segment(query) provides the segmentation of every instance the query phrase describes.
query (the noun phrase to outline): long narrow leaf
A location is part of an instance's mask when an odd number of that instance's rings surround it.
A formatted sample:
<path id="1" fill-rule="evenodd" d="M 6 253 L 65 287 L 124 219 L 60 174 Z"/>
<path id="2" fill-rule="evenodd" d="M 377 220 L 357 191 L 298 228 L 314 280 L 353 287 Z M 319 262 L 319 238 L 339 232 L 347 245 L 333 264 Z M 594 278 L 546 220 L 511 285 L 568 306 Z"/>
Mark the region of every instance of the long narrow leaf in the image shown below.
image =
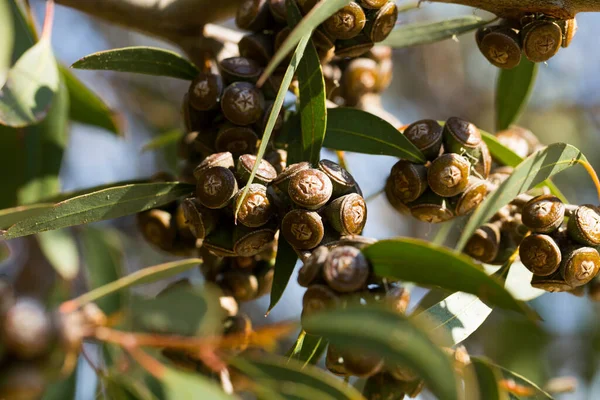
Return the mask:
<path id="1" fill-rule="evenodd" d="M 538 68 L 538 64 L 523 58 L 518 66 L 512 69 L 500 69 L 497 81 L 495 102 L 496 110 L 496 130 L 499 131 L 506 129 L 517 121 L 525 106 L 530 96 L 535 84 Z"/>

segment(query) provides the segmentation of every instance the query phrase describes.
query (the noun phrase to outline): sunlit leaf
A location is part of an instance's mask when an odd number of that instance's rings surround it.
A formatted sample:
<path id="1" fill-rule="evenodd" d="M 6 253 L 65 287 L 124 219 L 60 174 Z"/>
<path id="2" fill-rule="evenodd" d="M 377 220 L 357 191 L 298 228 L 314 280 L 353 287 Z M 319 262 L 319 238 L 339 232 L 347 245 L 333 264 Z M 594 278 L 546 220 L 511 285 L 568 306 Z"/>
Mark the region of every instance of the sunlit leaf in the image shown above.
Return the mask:
<path id="1" fill-rule="evenodd" d="M 13 52 L 15 36 L 15 30 L 13 16 L 11 10 L 10 1 L 5 0 L 0 2 L 0 38 L 2 38 L 2 42 L 0 48 L 0 86 L 4 85 L 7 73 L 11 65 L 12 52 Z"/>
<path id="2" fill-rule="evenodd" d="M 23 206 L 19 206 L 11 208 L 5 209 L 0 210 L 0 229 L 6 229 L 12 225 L 27 218 L 37 215 L 54 206 L 54 203 L 42 203 L 38 204 Z"/>
<path id="3" fill-rule="evenodd" d="M 159 149 L 176 143 L 182 138 L 183 134 L 180 130 L 174 129 L 176 130 L 171 130 L 159 135 L 148 142 L 142 147 L 142 152 Z"/>
<path id="4" fill-rule="evenodd" d="M 509 400 L 508 393 L 500 387 L 500 382 L 502 376 L 498 368 L 488 363 L 483 362 L 481 359 L 472 359 L 472 364 L 475 370 L 478 382 L 480 399 L 493 400 Z"/>
<path id="5" fill-rule="evenodd" d="M 313 335 L 302 331 L 299 335 L 296 341 L 286 354 L 287 357 L 304 363 L 305 364 L 316 364 L 320 359 L 324 353 L 327 347 L 327 340 L 319 336 Z"/>
<path id="6" fill-rule="evenodd" d="M 41 233 L 37 236 L 40 247 L 43 253 L 59 275 L 65 280 L 70 281 L 74 279 L 78 274 L 80 262 L 78 248 L 72 233 L 66 229 L 49 231 Z"/>
<path id="7" fill-rule="evenodd" d="M 203 399 L 218 400 L 232 400 L 236 398 L 227 394 L 212 380 L 201 375 L 188 373 L 170 368 L 164 366 L 163 374 L 158 379 L 163 383 L 163 387 L 165 394 L 165 400 Z"/>
<path id="8" fill-rule="evenodd" d="M 538 68 L 538 64 L 530 61 L 523 57 L 519 65 L 512 69 L 500 69 L 496 86 L 496 96 L 495 100 L 496 114 L 496 130 L 499 131 L 509 128 L 512 124 L 516 123 L 528 101 L 535 84 Z"/>
<path id="9" fill-rule="evenodd" d="M 190 62 L 175 52 L 159 48 L 138 46 L 140 47 L 129 47 L 98 52 L 84 57 L 73 64 L 71 68 L 93 70 L 105 70 L 136 73 L 159 76 L 165 76 L 187 80 L 193 80 L 199 73 L 198 68 Z"/>

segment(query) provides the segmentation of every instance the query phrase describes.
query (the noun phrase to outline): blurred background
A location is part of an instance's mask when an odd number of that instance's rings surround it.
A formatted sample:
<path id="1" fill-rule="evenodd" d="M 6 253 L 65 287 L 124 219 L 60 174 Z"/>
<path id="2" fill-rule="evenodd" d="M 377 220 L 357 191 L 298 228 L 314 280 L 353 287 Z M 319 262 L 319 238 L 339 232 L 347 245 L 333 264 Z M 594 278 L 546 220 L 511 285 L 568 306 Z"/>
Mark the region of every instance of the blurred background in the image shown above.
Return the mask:
<path id="1" fill-rule="evenodd" d="M 111 108 L 121 113 L 126 127 L 124 137 L 117 137 L 87 126 L 73 124 L 68 149 L 65 155 L 61 172 L 62 190 L 67 191 L 113 182 L 149 177 L 157 171 L 177 171 L 174 147 L 142 153 L 143 145 L 161 133 L 182 128 L 180 113 L 181 99 L 189 83 L 175 79 L 92 71 L 75 71 L 77 76 L 104 99 Z M 472 354 L 484 354 L 500 365 L 515 371 L 542 385 L 550 378 L 561 376 L 575 376 L 578 382 L 577 392 L 557 395 L 556 399 L 577 400 L 600 398 L 600 344 L 599 305 L 569 294 L 546 294 L 533 301 L 532 305 L 544 320 L 536 330 L 510 313 L 496 311 L 465 344 Z M 452 116 L 460 116 L 473 122 L 485 130 L 493 132 L 495 82 L 498 71 L 484 59 L 475 45 L 474 34 L 470 33 L 457 38 L 430 45 L 394 51 L 394 81 L 384 96 L 384 108 L 406 124 L 422 118 L 442 120 Z M 530 103 L 519 124 L 530 129 L 546 144 L 563 141 L 580 148 L 597 170 L 600 165 L 600 135 L 600 15 L 579 14 L 579 29 L 571 47 L 562 50 L 546 65 L 541 65 Z M 167 44 L 105 23 L 64 7 L 57 7 L 52 41 L 56 55 L 67 66 L 88 54 L 117 47 L 148 45 L 172 48 Z M 383 195 L 374 195 L 369 204 L 369 219 L 364 235 L 376 238 L 403 236 L 433 237 L 436 229 L 401 216 L 392 209 Z M 134 217 L 128 217 L 102 224 L 114 226 L 125 233 L 125 258 L 127 272 L 172 259 L 152 249 L 137 232 Z M 395 159 L 390 157 L 346 154 L 350 170 L 360 184 L 366 198 L 381 191 Z M 297 285 L 294 276 L 281 302 L 267 318 L 263 318 L 269 298 L 244 306 L 258 325 L 285 319 L 299 319 L 302 289 Z M 595 188 L 582 167 L 576 167 L 558 176 L 555 181 L 572 203 L 597 203 Z M 423 2 L 421 8 L 400 14 L 398 24 L 436 20 L 474 13 L 470 8 Z M 13 251 L 10 259 L 1 267 L 19 263 L 23 242 L 10 243 Z M 78 385 L 78 399 L 93 399 L 95 394 L 90 385 Z M 40 22 L 43 14 L 43 1 L 37 0 L 32 3 Z M 412 300 L 415 304 L 426 290 L 416 289 Z M 82 377 L 94 379 L 88 368 L 81 368 Z M 164 284 L 158 284 L 144 290 L 156 293 Z M 336 159 L 333 153 L 324 151 L 323 158 Z M 194 271 L 192 278 L 199 278 L 200 274 Z M 475 14 L 487 17 L 483 12 Z"/>

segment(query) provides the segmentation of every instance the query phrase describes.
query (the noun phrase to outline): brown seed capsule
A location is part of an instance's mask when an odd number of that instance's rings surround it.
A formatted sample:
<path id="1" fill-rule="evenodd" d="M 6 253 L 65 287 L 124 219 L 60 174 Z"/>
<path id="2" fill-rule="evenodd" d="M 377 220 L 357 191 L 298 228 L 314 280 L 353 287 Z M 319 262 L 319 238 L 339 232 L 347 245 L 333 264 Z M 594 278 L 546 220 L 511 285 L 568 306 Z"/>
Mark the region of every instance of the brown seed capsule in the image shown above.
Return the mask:
<path id="1" fill-rule="evenodd" d="M 511 69 L 519 65 L 521 60 L 521 45 L 519 36 L 515 31 L 507 27 L 503 27 L 485 32 L 480 41 L 480 49 L 482 53 L 488 60 L 494 66 L 505 69 Z"/>
<path id="2" fill-rule="evenodd" d="M 269 9 L 273 17 L 277 23 L 282 24 L 287 24 L 287 19 L 286 0 L 268 0 Z"/>
<path id="3" fill-rule="evenodd" d="M 482 137 L 478 128 L 473 124 L 463 119 L 456 117 L 451 117 L 445 123 L 443 131 L 443 137 L 444 149 L 446 153 L 456 153 L 460 154 L 465 151 L 466 151 L 472 154 L 478 149 L 478 147 L 482 142 Z"/>
<path id="4" fill-rule="evenodd" d="M 487 194 L 488 184 L 483 180 L 470 176 L 467 186 L 464 191 L 460 194 L 456 200 L 456 205 L 454 209 L 457 216 L 467 215 L 477 208 L 483 201 Z"/>
<path id="5" fill-rule="evenodd" d="M 227 206 L 238 191 L 238 185 L 235 176 L 231 170 L 218 166 L 214 166 L 201 171 L 198 175 L 196 190 L 196 196 L 201 204 L 210 209 L 220 209 Z"/>
<path id="6" fill-rule="evenodd" d="M 496 133 L 496 137 L 498 141 L 502 144 L 507 147 L 515 153 L 522 158 L 525 158 L 532 153 L 533 149 L 531 145 L 529 140 L 525 136 L 524 131 L 529 133 L 533 135 L 531 132 L 519 127 L 515 126 L 511 126 L 509 129 Z"/>
<path id="7" fill-rule="evenodd" d="M 380 8 L 370 20 L 365 24 L 365 33 L 374 43 L 381 42 L 387 38 L 394 28 L 398 17 L 398 10 L 396 4 L 389 0 L 384 6 Z"/>
<path id="8" fill-rule="evenodd" d="M 363 197 L 357 194 L 348 194 L 336 199 L 326 207 L 324 213 L 331 226 L 343 235 L 357 235 L 361 233 L 366 223 L 367 217 L 367 206 Z"/>
<path id="9" fill-rule="evenodd" d="M 393 190 L 394 183 L 392 177 L 387 177 L 386 184 L 384 189 L 386 197 L 390 205 L 397 211 L 401 214 L 405 215 L 410 214 L 410 208 L 406 205 L 399 199 L 395 195 Z"/>
<path id="10" fill-rule="evenodd" d="M 363 391 L 363 395 L 366 399 L 383 400 L 404 400 L 405 396 L 405 392 L 400 387 L 399 383 L 392 377 L 389 374 L 380 372 L 372 376 L 367 379 Z"/>
<path id="11" fill-rule="evenodd" d="M 33 298 L 21 297 L 10 307 L 4 315 L 0 331 L 2 342 L 7 351 L 19 359 L 24 360 L 30 360 L 44 355 L 48 353 L 56 337 L 56 332 L 51 317 L 47 312 L 43 304 Z"/>
<path id="12" fill-rule="evenodd" d="M 569 46 L 578 29 L 577 22 L 575 18 L 573 18 L 568 20 L 562 21 L 559 24 L 563 33 L 562 47 L 565 48 Z"/>
<path id="13" fill-rule="evenodd" d="M 138 214 L 137 217 L 138 225 L 141 232 L 145 239 L 150 243 L 163 250 L 168 251 L 173 248 L 176 237 L 176 227 L 172 219 L 172 215 L 170 212 L 158 209 L 153 209 Z"/>
<path id="14" fill-rule="evenodd" d="M 508 179 L 512 174 L 515 168 L 509 167 L 500 167 L 502 168 L 497 168 L 492 171 L 488 178 L 488 182 L 489 182 L 491 186 L 498 186 Z"/>
<path id="15" fill-rule="evenodd" d="M 192 155 L 196 154 L 201 157 L 196 156 L 195 158 L 187 158 L 187 160 L 193 160 L 197 164 L 196 160 L 200 160 L 204 158 L 208 155 L 212 154 L 216 152 L 215 147 L 215 143 L 218 132 L 217 126 L 213 126 L 208 128 L 203 128 L 202 130 L 198 131 L 191 144 L 193 151 Z"/>
<path id="16" fill-rule="evenodd" d="M 21 362 L 10 362 L 0 367 L 0 399 L 13 400 L 36 400 L 42 398 L 48 384 L 47 379 L 41 366 L 35 363 L 29 362 L 25 363 Z"/>
<path id="17" fill-rule="evenodd" d="M 544 276 L 548 276 L 552 274 L 559 268 L 562 257 L 560 248 L 552 237 L 542 234 L 532 234 L 524 239 L 521 243 L 519 249 L 519 255 L 524 266 L 536 275 Z"/>
<path id="18" fill-rule="evenodd" d="M 250 125 L 258 121 L 262 116 L 265 107 L 264 98 L 261 91 L 256 88 L 253 84 L 246 82 L 234 82 L 225 89 L 222 97 L 221 108 L 225 117 L 234 124 L 241 125 Z"/>
<path id="19" fill-rule="evenodd" d="M 324 159 L 320 161 L 319 160 L 318 169 L 327 175 L 331 181 L 333 186 L 332 197 L 336 198 L 349 193 L 356 189 L 357 183 L 351 174 L 345 169 L 335 162 L 325 159 Z"/>
<path id="20" fill-rule="evenodd" d="M 290 28 L 286 26 L 278 32 L 277 32 L 275 36 L 274 47 L 275 52 L 277 52 L 281 47 L 291 32 Z M 283 58 L 284 63 L 289 63 L 292 57 L 292 54 L 287 54 L 289 55 L 286 55 L 284 59 Z M 275 91 L 276 93 L 279 88 L 278 85 Z M 281 84 L 281 82 L 278 83 Z"/>
<path id="21" fill-rule="evenodd" d="M 256 296 L 258 292 L 258 282 L 255 276 L 251 272 L 244 270 L 230 270 L 223 273 L 222 281 L 223 289 L 227 292 L 231 293 L 234 298 L 240 302 L 252 301 Z"/>
<path id="22" fill-rule="evenodd" d="M 344 360 L 342 356 L 340 351 L 333 345 L 329 344 L 327 348 L 325 364 L 326 368 L 331 372 L 336 375 L 340 376 L 344 376 L 348 375 L 348 371 L 345 369 Z"/>
<path id="23" fill-rule="evenodd" d="M 425 192 L 428 187 L 427 178 L 427 168 L 423 165 L 415 164 L 405 160 L 399 160 L 392 168 L 390 174 L 390 184 L 391 194 L 403 203 L 411 202 L 416 200 Z"/>
<path id="24" fill-rule="evenodd" d="M 258 229 L 252 229 L 240 226 L 236 226 L 234 233 L 234 251 L 238 256 L 249 257 L 257 255 L 268 248 L 275 239 L 276 230 L 266 227 Z"/>
<path id="25" fill-rule="evenodd" d="M 301 171 L 306 170 L 310 168 L 310 164 L 307 162 L 301 162 L 299 163 L 291 164 L 272 181 L 272 185 L 278 192 L 287 194 L 289 185 L 292 177 Z"/>
<path id="26" fill-rule="evenodd" d="M 568 231 L 570 236 L 579 243 L 590 246 L 600 246 L 600 213 L 597 207 L 592 205 L 582 205 L 577 209 L 569 219 L 568 224 Z"/>
<path id="27" fill-rule="evenodd" d="M 365 287 L 370 274 L 370 267 L 368 262 L 364 255 L 356 248 L 349 246 L 341 246 L 331 250 L 323 267 L 323 276 L 328 285 L 337 292 L 346 293 L 353 292 Z"/>
<path id="28" fill-rule="evenodd" d="M 351 375 L 357 376 L 362 378 L 372 376 L 381 370 L 383 366 L 383 359 L 379 356 L 368 353 L 359 348 L 360 349 L 346 350 L 341 351 L 341 355 L 344 361 L 344 366 L 347 372 Z"/>
<path id="29" fill-rule="evenodd" d="M 387 306 L 393 310 L 400 314 L 405 314 L 408 308 L 410 301 L 410 291 L 403 287 L 398 286 L 394 286 L 389 289 L 385 295 L 384 301 Z"/>
<path id="30" fill-rule="evenodd" d="M 583 285 L 591 281 L 597 274 L 600 268 L 600 255 L 596 249 L 589 247 L 580 247 L 567 252 L 563 258 L 563 260 L 560 271 L 566 283 L 575 288 Z"/>
<path id="31" fill-rule="evenodd" d="M 562 277 L 560 271 L 556 271 L 553 275 L 547 276 L 533 275 L 531 282 L 532 287 L 544 290 L 548 292 L 560 292 L 569 291 L 573 289 Z"/>
<path id="32" fill-rule="evenodd" d="M 236 167 L 236 174 L 241 184 L 242 183 L 247 183 L 256 162 L 256 156 L 251 154 L 244 154 L 239 157 Z M 253 182 L 266 185 L 272 181 L 277 177 L 277 173 L 274 167 L 269 162 L 264 159 L 262 159 L 255 175 Z"/>
<path id="33" fill-rule="evenodd" d="M 491 154 L 487 145 L 485 142 L 481 142 L 477 149 L 472 153 L 477 154 L 479 153 L 478 160 L 474 163 L 472 163 L 475 171 L 481 179 L 487 179 L 490 174 L 493 162 Z"/>
<path id="34" fill-rule="evenodd" d="M 188 94 L 189 98 L 189 104 L 197 110 L 205 111 L 214 108 L 219 102 L 223 88 L 223 83 L 221 78 L 219 75 L 210 73 L 203 73 L 201 72 L 191 83 Z"/>
<path id="35" fill-rule="evenodd" d="M 261 134 L 265 131 L 270 115 L 275 102 L 269 101 L 266 104 L 265 112 L 262 119 L 255 124 L 255 127 L 258 133 Z M 276 119 L 271 138 L 271 142 L 275 142 L 279 133 L 283 127 L 284 119 L 284 111 L 285 110 L 281 109 Z"/>
<path id="36" fill-rule="evenodd" d="M 393 75 L 393 63 L 391 59 L 387 60 L 384 60 L 379 63 L 378 70 L 377 79 L 375 87 L 375 93 L 381 93 L 387 89 L 390 85 L 392 81 Z M 378 47 L 386 47 L 384 46 L 375 46 Z"/>
<path id="37" fill-rule="evenodd" d="M 231 57 L 222 60 L 219 64 L 219 70 L 225 81 L 230 83 L 240 81 L 250 82 L 252 83 L 256 82 L 262 71 L 258 63 L 254 59 L 243 57 Z"/>
<path id="38" fill-rule="evenodd" d="M 237 354 L 246 350 L 250 343 L 250 338 L 252 334 L 252 323 L 249 317 L 244 314 L 240 314 L 228 317 L 224 322 L 224 329 L 223 336 L 237 336 L 236 344 L 232 347 L 227 348 L 227 352 Z"/>
<path id="39" fill-rule="evenodd" d="M 342 92 L 347 104 L 352 105 L 356 105 L 360 98 L 367 93 L 374 92 L 376 87 L 378 71 L 378 66 L 375 61 L 367 58 L 358 58 L 351 61 L 346 68 L 343 73 L 341 84 Z"/>
<path id="40" fill-rule="evenodd" d="M 365 34 L 363 33 L 356 36 L 351 39 L 341 40 L 337 40 L 336 43 L 335 53 L 337 57 L 344 58 L 354 58 L 362 56 L 374 47 L 374 42 Z"/>
<path id="41" fill-rule="evenodd" d="M 310 286 L 305 293 L 302 300 L 303 311 L 302 313 L 304 317 L 327 309 L 337 307 L 341 301 L 338 295 L 328 287 L 324 285 L 315 284 Z"/>
<path id="42" fill-rule="evenodd" d="M 307 287 L 316 281 L 317 281 L 321 274 L 324 265 L 327 259 L 329 252 L 328 248 L 324 246 L 320 246 L 314 250 L 308 259 L 304 263 L 298 273 L 298 283 L 303 287 Z"/>
<path id="43" fill-rule="evenodd" d="M 431 223 L 439 223 L 447 221 L 454 217 L 452 210 L 448 208 L 447 200 L 430 191 L 426 191 L 417 201 L 408 204 L 411 214 L 420 221 Z"/>
<path id="44" fill-rule="evenodd" d="M 383 7 L 387 2 L 387 0 L 360 0 L 359 2 L 362 7 L 368 9 L 379 9 Z"/>
<path id="45" fill-rule="evenodd" d="M 238 44 L 239 52 L 241 56 L 245 59 L 253 60 L 257 64 L 261 66 L 267 65 L 274 53 L 274 34 L 258 33 L 251 33 L 243 37 Z"/>
<path id="46" fill-rule="evenodd" d="M 234 162 L 232 154 L 229 152 L 218 153 L 212 154 L 205 158 L 194 170 L 194 175 L 197 180 L 201 173 L 202 172 L 209 168 L 218 166 L 223 167 L 228 169 L 234 167 Z"/>
<path id="47" fill-rule="evenodd" d="M 297 2 L 303 14 L 307 14 L 320 0 L 297 0 Z"/>
<path id="48" fill-rule="evenodd" d="M 533 198 L 525 204 L 522 210 L 522 221 L 524 225 L 534 232 L 541 233 L 550 233 L 557 229 L 561 225 L 564 220 L 565 211 L 565 207 L 561 200 L 555 196 L 551 195 L 542 195 Z"/>
<path id="49" fill-rule="evenodd" d="M 269 10 L 268 4 L 266 0 L 244 0 L 237 9 L 235 20 L 237 27 L 243 30 L 253 31 L 257 32 L 268 28 L 271 16 Z"/>
<path id="50" fill-rule="evenodd" d="M 334 40 L 328 35 L 322 27 L 320 27 L 313 31 L 312 39 L 313 43 L 318 51 L 328 51 L 334 48 L 335 46 Z"/>
<path id="51" fill-rule="evenodd" d="M 445 153 L 434 160 L 428 168 L 427 176 L 427 180 L 432 191 L 442 197 L 452 197 L 464 192 L 469 181 L 470 165 L 466 158 L 455 153 Z"/>
<path id="52" fill-rule="evenodd" d="M 296 204 L 310 210 L 317 210 L 328 202 L 332 195 L 333 190 L 333 186 L 331 181 L 327 175 L 321 171 L 316 169 L 306 169 L 295 174 L 290 180 L 288 188 L 288 194 L 291 200 Z"/>
<path id="53" fill-rule="evenodd" d="M 187 160 L 201 158 L 202 156 L 201 152 L 196 151 L 194 144 L 195 140 L 199 133 L 197 132 L 189 132 L 181 137 L 177 145 L 177 156 L 183 160 Z M 157 182 L 163 181 L 167 182 L 170 180 L 158 180 Z"/>
<path id="54" fill-rule="evenodd" d="M 417 380 L 418 376 L 414 370 L 410 368 L 403 365 L 395 365 L 391 366 L 388 366 L 388 371 L 392 377 L 398 381 L 407 382 L 411 382 Z"/>
<path id="55" fill-rule="evenodd" d="M 221 257 L 230 257 L 237 256 L 233 249 L 234 245 L 233 236 L 233 230 L 230 225 L 221 224 L 216 227 L 214 231 L 203 240 L 203 248 L 205 248 L 215 255 Z"/>
<path id="56" fill-rule="evenodd" d="M 243 154 L 251 153 L 255 153 L 258 140 L 258 137 L 253 129 L 249 127 L 234 125 L 230 123 L 226 123 L 219 128 L 215 143 L 215 149 L 219 152 L 227 152 L 231 153 L 233 157 L 238 157 Z"/>
<path id="57" fill-rule="evenodd" d="M 275 169 L 278 175 L 286 168 L 287 158 L 287 151 L 279 149 L 277 150 L 272 150 L 265 154 L 264 159 L 270 163 Z"/>
<path id="58" fill-rule="evenodd" d="M 442 135 L 443 129 L 441 125 L 435 120 L 426 119 L 417 121 L 407 127 L 403 132 L 406 138 L 420 150 L 428 160 L 432 160 L 439 156 L 443 138 Z"/>
<path id="59" fill-rule="evenodd" d="M 237 217 L 240 223 L 248 227 L 259 227 L 266 224 L 274 214 L 274 208 L 267 194 L 267 189 L 264 185 L 258 184 L 252 184 L 247 194 L 241 203 Z M 242 188 L 237 194 L 233 203 L 237 205 L 243 190 Z"/>
<path id="60" fill-rule="evenodd" d="M 523 52 L 528 59 L 533 62 L 545 62 L 555 55 L 561 47 L 563 38 L 563 33 L 559 25 L 554 22 L 546 20 L 537 20 L 524 27 L 521 33 L 523 44 Z"/>
<path id="61" fill-rule="evenodd" d="M 487 263 L 492 262 L 497 256 L 500 248 L 501 234 L 497 224 L 485 224 L 477 229 L 465 246 L 465 253 L 475 259 L 482 262 Z"/>
<path id="62" fill-rule="evenodd" d="M 364 27 L 366 23 L 366 17 L 362 8 L 356 2 L 351 2 L 335 13 L 330 17 L 324 21 L 323 26 L 326 32 L 334 39 L 350 39 L 358 35 Z"/>
<path id="63" fill-rule="evenodd" d="M 288 212 L 284 217 L 281 224 L 281 231 L 285 239 L 295 248 L 302 250 L 308 250 L 317 247 L 323 238 L 324 234 L 324 226 L 321 217 L 315 212 L 299 209 Z"/>

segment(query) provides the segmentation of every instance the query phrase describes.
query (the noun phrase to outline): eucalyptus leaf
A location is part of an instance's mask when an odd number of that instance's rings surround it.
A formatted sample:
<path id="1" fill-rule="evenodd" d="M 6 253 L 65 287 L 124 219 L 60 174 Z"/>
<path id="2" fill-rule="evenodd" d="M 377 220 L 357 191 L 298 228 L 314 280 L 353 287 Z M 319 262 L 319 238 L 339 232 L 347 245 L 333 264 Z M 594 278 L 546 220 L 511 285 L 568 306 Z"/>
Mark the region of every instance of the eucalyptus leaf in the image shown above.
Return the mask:
<path id="1" fill-rule="evenodd" d="M 304 363 L 304 365 L 309 364 L 315 364 L 319 361 L 326 350 L 327 346 L 327 340 L 319 336 L 309 334 L 304 331 L 302 331 L 299 335 L 296 341 L 286 354 L 287 357 Z"/>
<path id="2" fill-rule="evenodd" d="M 425 158 L 419 149 L 415 146 L 394 126 L 382 119 L 370 113 L 353 108 L 338 108 L 328 109 L 327 122 L 327 132 L 323 146 L 331 149 L 349 151 L 368 154 L 385 155 L 402 158 L 417 163 L 425 163 Z"/>
<path id="3" fill-rule="evenodd" d="M 500 371 L 496 366 L 487 363 L 480 359 L 471 359 L 478 380 L 479 394 L 481 399 L 490 400 L 509 400 L 508 394 L 504 389 L 500 387 L 500 381 L 502 378 Z"/>
<path id="4" fill-rule="evenodd" d="M 15 22 L 11 10 L 10 0 L 0 1 L 0 37 L 2 41 L 0 44 L 0 86 L 4 85 L 9 70 L 11 65 L 11 60 L 14 46 L 15 34 Z"/>
<path id="5" fill-rule="evenodd" d="M 187 80 L 194 80 L 199 73 L 198 68 L 190 62 L 175 52 L 159 48 L 140 46 L 136 47 L 129 47 L 98 52 L 84 57 L 73 64 L 71 68 L 93 70 L 106 70 L 122 72 L 128 72 L 158 76 L 164 76 Z"/>
<path id="6" fill-rule="evenodd" d="M 163 375 L 157 378 L 162 382 L 165 395 L 165 400 L 204 399 L 217 400 L 232 400 L 236 398 L 227 394 L 212 380 L 199 374 L 193 374 L 166 367 L 162 367 Z"/>
<path id="7" fill-rule="evenodd" d="M 253 380 L 259 383 L 266 381 L 289 382 L 305 385 L 321 392 L 325 395 L 337 400 L 364 400 L 361 394 L 352 387 L 346 384 L 329 373 L 319 368 L 309 365 L 305 366 L 300 362 L 279 357 L 267 355 L 263 355 L 259 357 L 249 355 L 242 358 L 236 358 L 231 361 L 233 366 L 245 373 Z"/>
<path id="8" fill-rule="evenodd" d="M 76 278 L 79 271 L 80 260 L 77 244 L 71 232 L 65 229 L 49 231 L 38 234 L 37 238 L 41 249 L 44 254 L 57 273 L 65 280 L 70 281 Z"/>
<path id="9" fill-rule="evenodd" d="M 136 213 L 166 204 L 190 194 L 195 189 L 192 184 L 176 183 L 152 183 L 134 184 L 114 187 L 71 198 L 60 202 L 42 213 L 18 222 L 3 232 L 1 238 L 6 240 L 41 232 L 103 220 L 116 218 Z"/>
<path id="10" fill-rule="evenodd" d="M 142 149 L 142 152 L 159 149 L 176 143 L 182 138 L 183 134 L 180 130 L 176 129 L 166 132 L 154 138 L 145 144 Z"/>
<path id="11" fill-rule="evenodd" d="M 526 268 L 519 260 L 512 265 L 508 274 L 505 287 L 516 299 L 523 301 L 530 301 L 544 294 L 549 293 L 544 290 L 532 287 L 530 283 L 533 275 L 533 273 Z"/>
<path id="12" fill-rule="evenodd" d="M 7 229 L 12 225 L 27 218 L 37 215 L 54 206 L 54 203 L 41 203 L 39 204 L 21 206 L 5 209 L 0 210 L 0 229 Z"/>
<path id="13" fill-rule="evenodd" d="M 364 351 L 374 355 L 384 357 L 386 361 L 395 364 L 405 365 L 416 371 L 425 381 L 428 388 L 441 399 L 450 400 L 457 399 L 457 388 L 452 366 L 447 356 L 425 333 L 408 319 L 392 310 L 378 307 L 353 306 L 343 309 L 336 309 L 320 312 L 303 318 L 303 327 L 312 333 L 323 336 L 334 345 L 354 351 Z"/>
<path id="14" fill-rule="evenodd" d="M 578 163 L 587 162 L 586 158 L 576 147 L 563 143 L 555 143 L 532 154 L 516 167 L 508 179 L 499 185 L 497 189 L 488 195 L 468 220 L 456 247 L 456 251 L 461 251 L 477 228 L 485 223 L 502 207 L 510 202 L 520 194 L 524 193 L 556 174 Z"/>
<path id="15" fill-rule="evenodd" d="M 77 380 L 77 368 L 74 368 L 74 370 L 68 377 L 52 383 L 45 389 L 44 394 L 41 400 L 58 400 L 75 399 L 75 395 Z"/>
<path id="16" fill-rule="evenodd" d="M 494 21 L 492 20 L 485 20 L 476 16 L 465 16 L 452 19 L 434 22 L 417 23 L 407 24 L 393 30 L 391 33 L 381 44 L 395 48 L 402 48 L 419 45 L 433 43 L 451 38 L 477 29 Z"/>
<path id="17" fill-rule="evenodd" d="M 299 104 L 299 112 L 301 116 L 302 138 L 302 151 L 303 155 L 302 159 L 316 165 L 320 160 L 320 152 L 326 132 L 327 120 L 326 93 L 325 84 L 320 59 L 312 40 L 307 45 L 302 58 L 298 66 Z M 288 22 L 290 26 L 296 26 L 303 17 L 295 1 L 286 1 L 288 17 Z"/>
<path id="18" fill-rule="evenodd" d="M 19 128 L 38 123 L 45 118 L 49 111 L 60 84 L 60 80 L 56 61 L 53 55 L 49 37 L 42 37 L 40 41 L 24 53 L 9 71 L 6 77 L 6 81 L 0 92 L 0 124 Z"/>
<path id="19" fill-rule="evenodd" d="M 295 27 L 290 33 L 286 39 L 275 53 L 266 67 L 257 84 L 261 86 L 277 67 L 296 46 L 304 38 L 311 35 L 313 30 L 317 28 L 324 21 L 340 9 L 350 3 L 350 0 L 330 0 L 326 1 L 319 1 L 312 9 Z"/>
<path id="20" fill-rule="evenodd" d="M 89 89 L 68 69 L 59 64 L 59 70 L 68 89 L 70 100 L 69 118 L 73 121 L 105 129 L 118 135 L 122 134 L 124 130 L 124 116 L 110 109 L 105 102 Z"/>
<path id="21" fill-rule="evenodd" d="M 285 240 L 279 240 L 276 257 L 273 280 L 270 297 L 270 302 L 267 313 L 271 311 L 274 308 L 281 298 L 293 273 L 298 260 L 298 256 L 290 244 Z"/>
<path id="22" fill-rule="evenodd" d="M 427 286 L 438 286 L 449 290 L 474 294 L 489 305 L 515 311 L 533 317 L 532 311 L 524 304 L 514 299 L 504 288 L 501 281 L 489 276 L 467 256 L 453 252 L 445 247 L 437 246 L 423 240 L 408 238 L 395 239 L 378 241 L 362 250 L 373 266 L 374 272 L 377 276 L 386 277 Z"/>
<path id="23" fill-rule="evenodd" d="M 529 99 L 536 80 L 538 68 L 538 64 L 530 61 L 523 57 L 519 65 L 512 69 L 500 69 L 498 76 L 496 87 L 495 108 L 496 106 L 496 130 L 500 131 L 508 128 L 517 121 L 521 114 Z"/>

